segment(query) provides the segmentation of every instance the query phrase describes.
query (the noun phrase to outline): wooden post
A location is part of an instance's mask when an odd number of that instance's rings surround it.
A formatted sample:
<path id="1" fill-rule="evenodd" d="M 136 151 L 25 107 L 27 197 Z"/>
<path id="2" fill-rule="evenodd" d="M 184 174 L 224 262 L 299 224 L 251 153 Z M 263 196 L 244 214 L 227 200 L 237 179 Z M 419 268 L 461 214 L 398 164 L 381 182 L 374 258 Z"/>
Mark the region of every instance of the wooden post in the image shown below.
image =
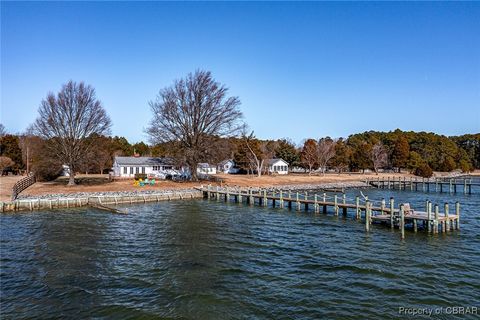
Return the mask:
<path id="1" fill-rule="evenodd" d="M 288 198 L 291 199 L 291 190 L 289 190 L 288 193 Z"/>
<path id="2" fill-rule="evenodd" d="M 342 198 L 343 197 L 342 201 L 344 206 L 343 207 L 343 215 L 346 216 L 347 214 L 346 199 L 346 195 L 344 192 L 343 194 Z"/>
<path id="3" fill-rule="evenodd" d="M 411 177 L 410 178 L 410 190 L 413 191 L 413 181 Z"/>
<path id="4" fill-rule="evenodd" d="M 467 194 L 467 182 L 465 178 L 464 181 L 464 194 Z"/>
<path id="5" fill-rule="evenodd" d="M 449 179 L 449 193 L 452 193 L 452 179 Z"/>
<path id="6" fill-rule="evenodd" d="M 327 212 L 326 198 L 326 194 L 324 191 L 323 196 L 323 204 L 324 202 L 323 207 L 323 213 L 326 214 Z"/>
<path id="7" fill-rule="evenodd" d="M 450 231 L 450 227 L 449 214 L 449 204 L 447 203 L 445 203 L 444 206 L 445 223 L 445 230 L 443 230 L 447 232 Z"/>
<path id="8" fill-rule="evenodd" d="M 402 203 L 400 206 L 400 220 L 401 238 L 402 240 L 405 239 L 405 230 L 404 211 L 404 207 Z"/>
<path id="9" fill-rule="evenodd" d="M 296 192 L 296 208 L 298 212 L 300 209 L 299 194 L 300 193 Z"/>
<path id="10" fill-rule="evenodd" d="M 435 204 L 434 209 L 434 233 L 438 233 L 438 226 L 439 212 L 439 208 L 438 204 Z"/>
<path id="11" fill-rule="evenodd" d="M 390 225 L 393 230 L 394 227 L 394 198 L 392 197 L 390 197 Z"/>
<path id="12" fill-rule="evenodd" d="M 356 196 L 355 200 L 356 208 L 356 218 L 359 219 L 360 217 L 360 201 L 359 196 Z"/>
<path id="13" fill-rule="evenodd" d="M 305 190 L 304 201 L 304 207 L 305 211 L 308 211 L 308 201 L 307 203 L 308 199 L 308 195 L 306 191 Z"/>
<path id="14" fill-rule="evenodd" d="M 228 186 L 226 189 L 225 198 L 225 202 L 229 202 L 230 200 L 230 194 Z"/>
<path id="15" fill-rule="evenodd" d="M 414 232 L 417 232 L 418 228 L 417 223 L 417 219 L 413 219 L 413 222 Z"/>
<path id="16" fill-rule="evenodd" d="M 283 208 L 284 207 L 283 196 L 283 192 L 284 191 L 280 190 L 280 195 L 279 193 L 280 201 L 279 199 L 280 203 L 280 208 Z"/>
<path id="17" fill-rule="evenodd" d="M 458 201 L 455 204 L 455 213 L 457 217 L 456 220 L 456 229 L 459 230 L 460 228 L 460 205 Z"/>
<path id="18" fill-rule="evenodd" d="M 369 218 L 369 210 L 370 210 L 369 208 L 370 204 L 368 200 L 366 201 L 365 210 L 365 228 L 368 233 L 369 231 L 369 225 L 370 227 Z"/>
<path id="19" fill-rule="evenodd" d="M 425 179 L 426 178 L 422 177 L 422 191 L 425 192 Z"/>
<path id="20" fill-rule="evenodd" d="M 335 194 L 334 197 L 334 207 L 335 215 L 338 216 L 338 203 L 337 194 Z"/>
<path id="21" fill-rule="evenodd" d="M 427 206 L 427 229 L 430 234 L 431 231 L 431 214 L 432 206 L 430 201 L 428 201 Z"/>
<path id="22" fill-rule="evenodd" d="M 317 199 L 317 195 L 315 192 L 314 199 L 314 212 L 317 213 L 319 212 L 318 200 Z"/>
<path id="23" fill-rule="evenodd" d="M 268 191 L 264 190 L 263 201 L 263 206 L 265 206 L 265 208 L 268 204 L 267 196 L 267 192 Z"/>
<path id="24" fill-rule="evenodd" d="M 242 203 L 243 202 L 242 199 L 242 191 L 240 188 L 238 191 L 238 195 L 237 199 L 238 203 Z"/>
<path id="25" fill-rule="evenodd" d="M 388 177 L 387 182 L 388 189 L 390 189 L 390 177 Z"/>
<path id="26" fill-rule="evenodd" d="M 382 198 L 381 203 L 381 214 L 383 215 L 385 210 L 386 202 L 384 198 Z"/>

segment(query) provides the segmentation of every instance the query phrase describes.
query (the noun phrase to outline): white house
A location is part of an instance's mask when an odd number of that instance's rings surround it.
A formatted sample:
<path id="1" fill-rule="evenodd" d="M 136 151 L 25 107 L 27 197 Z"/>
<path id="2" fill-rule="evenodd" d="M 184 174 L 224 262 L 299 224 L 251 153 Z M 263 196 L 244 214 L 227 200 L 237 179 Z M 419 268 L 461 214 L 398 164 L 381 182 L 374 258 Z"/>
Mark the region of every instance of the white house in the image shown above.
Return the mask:
<path id="1" fill-rule="evenodd" d="M 214 166 L 207 163 L 198 163 L 197 168 L 197 173 L 200 174 L 216 174 L 217 172 L 217 168 Z"/>
<path id="2" fill-rule="evenodd" d="M 174 169 L 173 161 L 169 158 L 153 157 L 128 157 L 118 156 L 114 158 L 113 167 L 114 177 L 134 177 L 138 173 L 155 175 L 156 176 L 163 176 L 170 171 Z"/>
<path id="3" fill-rule="evenodd" d="M 223 173 L 229 174 L 233 174 L 238 173 L 239 170 L 240 169 L 235 166 L 235 162 L 231 159 L 228 159 L 221 162 L 217 165 L 217 171 Z"/>
<path id="4" fill-rule="evenodd" d="M 282 159 L 269 159 L 268 161 L 267 159 L 268 171 L 269 173 L 284 174 L 288 174 L 288 163 Z"/>

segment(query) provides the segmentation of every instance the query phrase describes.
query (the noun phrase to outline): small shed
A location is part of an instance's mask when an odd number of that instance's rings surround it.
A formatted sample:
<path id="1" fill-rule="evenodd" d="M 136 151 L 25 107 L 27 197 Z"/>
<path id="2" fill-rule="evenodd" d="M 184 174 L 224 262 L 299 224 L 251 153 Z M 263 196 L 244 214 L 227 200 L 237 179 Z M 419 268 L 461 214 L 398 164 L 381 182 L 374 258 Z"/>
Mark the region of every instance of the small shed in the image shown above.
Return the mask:
<path id="1" fill-rule="evenodd" d="M 208 163 L 198 163 L 197 168 L 197 173 L 200 174 L 215 174 L 217 173 L 217 169 L 216 166 L 212 165 L 211 165 Z"/>
<path id="2" fill-rule="evenodd" d="M 276 159 L 271 159 L 267 160 L 268 170 L 269 173 L 284 174 L 288 174 L 289 164 L 284 160 L 280 158 Z"/>
<path id="3" fill-rule="evenodd" d="M 230 159 L 228 159 L 221 162 L 217 165 L 217 171 L 222 173 L 229 174 L 233 174 L 238 173 L 239 169 L 235 166 L 235 164 L 234 160 Z"/>

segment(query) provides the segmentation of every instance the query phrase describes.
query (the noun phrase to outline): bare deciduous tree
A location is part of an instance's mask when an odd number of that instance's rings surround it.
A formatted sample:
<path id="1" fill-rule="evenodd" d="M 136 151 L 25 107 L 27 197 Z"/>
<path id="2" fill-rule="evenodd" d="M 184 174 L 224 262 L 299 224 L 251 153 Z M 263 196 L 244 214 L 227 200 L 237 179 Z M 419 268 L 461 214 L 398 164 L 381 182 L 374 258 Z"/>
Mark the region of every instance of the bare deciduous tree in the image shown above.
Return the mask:
<path id="1" fill-rule="evenodd" d="M 378 170 L 386 165 L 388 160 L 388 154 L 386 149 L 382 143 L 378 142 L 372 147 L 371 154 L 371 160 L 372 160 L 375 172 L 378 174 Z"/>
<path id="2" fill-rule="evenodd" d="M 227 97 L 227 88 L 213 79 L 211 73 L 206 71 L 197 71 L 193 74 L 191 73 L 184 79 L 177 80 L 172 86 L 161 90 L 155 101 L 150 102 L 153 117 L 147 131 L 153 144 L 164 142 L 177 142 L 179 146 L 179 155 L 190 168 L 193 180 L 197 180 L 197 164 L 208 160 L 208 150 L 212 148 L 211 138 L 215 136 L 221 137 L 237 135 L 242 128 L 240 121 L 242 114 L 239 109 L 240 102 L 238 97 Z"/>
<path id="3" fill-rule="evenodd" d="M 69 185 L 75 185 L 74 175 L 79 164 L 88 151 L 92 142 L 87 139 L 90 135 L 95 134 L 102 135 L 110 133 L 111 121 L 101 103 L 96 97 L 94 88 L 82 82 L 78 83 L 70 81 L 62 87 L 56 97 L 52 92 L 48 94 L 47 98 L 42 101 L 38 112 L 39 114 L 33 126 L 36 133 L 41 137 L 49 141 L 48 145 L 52 156 L 69 166 L 70 172 Z"/>
<path id="4" fill-rule="evenodd" d="M 312 170 L 317 164 L 318 157 L 317 152 L 317 142 L 313 139 L 307 139 L 304 143 L 304 145 L 301 152 L 301 160 L 302 164 L 308 167 L 309 171 L 309 175 L 311 175 Z"/>
<path id="5" fill-rule="evenodd" d="M 322 172 L 323 176 L 324 175 L 326 171 L 327 165 L 331 159 L 335 156 L 335 150 L 336 142 L 330 138 L 328 137 L 326 138 L 322 138 L 318 141 L 317 148 L 318 163 Z"/>
<path id="6" fill-rule="evenodd" d="M 249 169 L 250 172 L 257 172 L 257 176 L 260 177 L 263 171 L 264 163 L 265 159 L 263 155 L 261 144 L 258 140 L 255 139 L 253 132 L 248 136 L 244 135 L 243 137 L 245 145 L 247 149 L 246 156 Z"/>

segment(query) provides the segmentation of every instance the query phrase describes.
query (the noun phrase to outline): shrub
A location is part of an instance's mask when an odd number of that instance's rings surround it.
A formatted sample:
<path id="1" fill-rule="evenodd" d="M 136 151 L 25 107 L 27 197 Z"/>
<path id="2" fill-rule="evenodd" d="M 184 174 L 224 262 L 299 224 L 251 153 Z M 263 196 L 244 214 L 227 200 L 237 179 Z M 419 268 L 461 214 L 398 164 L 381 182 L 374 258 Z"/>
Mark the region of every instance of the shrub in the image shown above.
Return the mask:
<path id="1" fill-rule="evenodd" d="M 135 173 L 134 179 L 137 180 L 141 180 L 139 179 L 145 180 L 147 178 L 147 174 L 141 173 L 137 173 L 136 175 Z"/>

